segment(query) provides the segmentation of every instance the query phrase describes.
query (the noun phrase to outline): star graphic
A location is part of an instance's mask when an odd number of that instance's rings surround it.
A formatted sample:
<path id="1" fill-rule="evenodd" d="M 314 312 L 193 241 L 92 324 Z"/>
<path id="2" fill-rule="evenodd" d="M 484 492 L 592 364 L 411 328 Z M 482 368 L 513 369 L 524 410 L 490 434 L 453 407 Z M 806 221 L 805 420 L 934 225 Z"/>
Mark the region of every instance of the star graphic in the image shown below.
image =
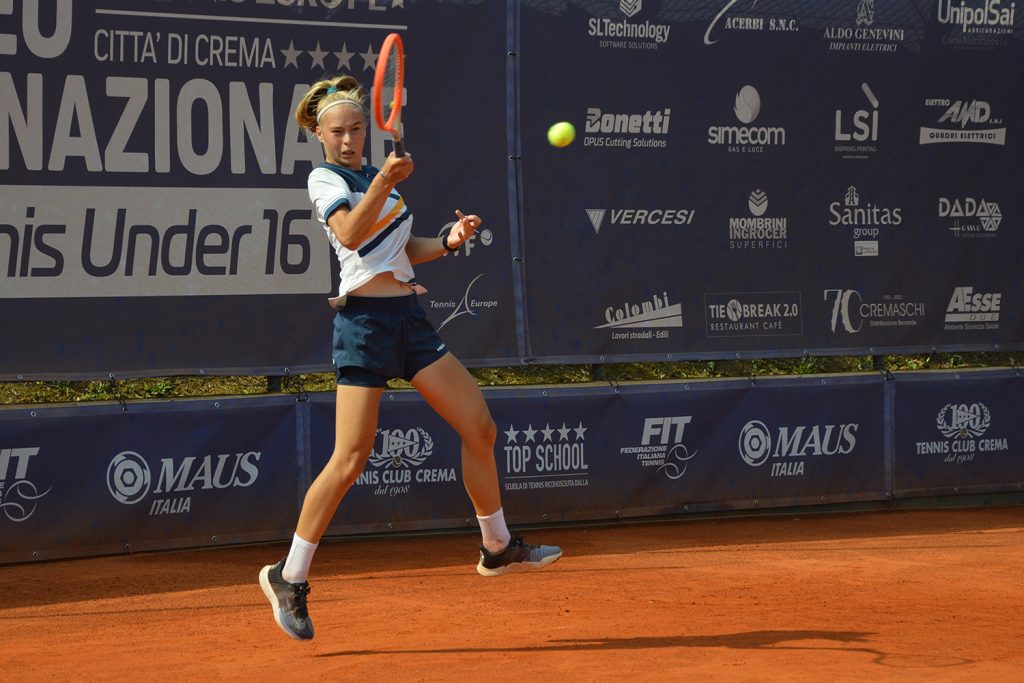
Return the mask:
<path id="1" fill-rule="evenodd" d="M 294 49 L 294 42 L 290 40 L 288 49 L 284 50 L 280 50 L 284 56 L 285 60 L 284 66 L 286 69 L 289 64 L 298 69 L 297 60 L 298 57 L 301 53 L 301 51 Z"/>
<path id="2" fill-rule="evenodd" d="M 360 57 L 364 60 L 364 70 L 373 70 L 376 64 L 377 58 L 377 53 L 374 52 L 372 44 L 370 44 L 366 52 L 360 53 Z"/>
<path id="3" fill-rule="evenodd" d="M 544 436 L 544 441 L 546 442 L 551 441 L 552 437 L 552 433 L 556 430 L 551 429 L 549 424 L 546 424 L 545 429 L 541 430 Z"/>
<path id="4" fill-rule="evenodd" d="M 319 42 L 318 40 L 314 51 L 306 51 L 312 56 L 312 63 L 310 68 L 314 68 L 318 64 L 321 69 L 325 69 L 324 60 L 329 53 L 321 50 Z"/>
<path id="5" fill-rule="evenodd" d="M 587 428 L 583 426 L 581 421 L 578 427 L 573 429 L 576 433 L 577 439 L 581 441 L 584 440 L 584 432 L 587 431 Z"/>
<path id="6" fill-rule="evenodd" d="M 340 52 L 336 52 L 332 53 L 337 57 L 339 71 L 343 66 L 347 71 L 351 71 L 351 66 L 350 62 L 355 53 L 349 52 L 347 49 L 347 45 L 344 42 Z"/>
<path id="7" fill-rule="evenodd" d="M 509 429 L 504 432 L 507 437 L 507 443 L 517 443 L 517 436 L 519 431 L 514 429 L 514 426 L 510 425 Z"/>
<path id="8" fill-rule="evenodd" d="M 535 442 L 535 435 L 538 430 L 533 429 L 531 423 L 527 429 L 523 431 L 525 438 L 525 442 Z"/>
<path id="9" fill-rule="evenodd" d="M 567 427 L 563 420 L 562 428 L 555 430 L 559 432 L 561 440 L 566 441 L 568 440 L 568 434 L 571 429 Z"/>

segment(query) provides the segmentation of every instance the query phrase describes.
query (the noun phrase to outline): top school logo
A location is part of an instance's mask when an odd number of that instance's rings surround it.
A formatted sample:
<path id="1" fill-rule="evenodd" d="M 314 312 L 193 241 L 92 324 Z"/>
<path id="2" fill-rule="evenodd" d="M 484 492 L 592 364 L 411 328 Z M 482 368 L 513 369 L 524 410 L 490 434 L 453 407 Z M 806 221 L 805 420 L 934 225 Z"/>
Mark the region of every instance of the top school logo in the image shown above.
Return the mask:
<path id="1" fill-rule="evenodd" d="M 1001 118 L 992 117 L 992 106 L 985 100 L 952 100 L 939 98 L 932 98 L 925 101 L 925 107 L 937 108 L 941 112 L 935 126 L 921 126 L 920 131 L 919 144 L 977 143 L 1004 146 L 1006 142 L 1006 129 Z"/>
<path id="2" fill-rule="evenodd" d="M 607 0 L 609 5 L 617 5 L 620 14 L 626 18 L 620 19 L 593 17 L 587 20 L 587 35 L 598 39 L 598 47 L 606 49 L 632 49 L 655 50 L 668 42 L 672 25 L 655 23 L 648 20 L 640 20 L 636 18 L 643 10 L 643 0 Z"/>

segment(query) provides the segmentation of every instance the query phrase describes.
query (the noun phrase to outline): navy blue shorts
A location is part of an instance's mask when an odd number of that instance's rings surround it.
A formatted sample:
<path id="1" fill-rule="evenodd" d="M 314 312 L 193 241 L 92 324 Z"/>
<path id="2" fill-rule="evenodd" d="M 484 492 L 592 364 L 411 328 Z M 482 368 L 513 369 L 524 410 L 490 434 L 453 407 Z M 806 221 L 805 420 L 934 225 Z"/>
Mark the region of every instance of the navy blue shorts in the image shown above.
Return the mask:
<path id="1" fill-rule="evenodd" d="M 447 348 L 427 319 L 417 300 L 417 295 L 399 297 L 368 297 L 348 296 L 344 309 L 335 314 L 333 333 L 333 360 L 338 384 L 375 387 L 384 387 L 388 379 L 397 378 L 411 380 L 414 375 L 446 354 Z"/>

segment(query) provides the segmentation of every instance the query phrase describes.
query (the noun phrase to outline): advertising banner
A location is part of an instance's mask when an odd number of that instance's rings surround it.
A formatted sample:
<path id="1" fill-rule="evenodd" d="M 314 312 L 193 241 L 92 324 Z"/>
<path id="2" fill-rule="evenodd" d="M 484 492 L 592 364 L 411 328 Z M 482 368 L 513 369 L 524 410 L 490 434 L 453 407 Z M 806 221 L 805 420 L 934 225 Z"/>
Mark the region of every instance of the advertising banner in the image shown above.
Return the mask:
<path id="1" fill-rule="evenodd" d="M 429 291 L 422 303 L 449 343 L 467 359 L 518 359 L 507 208 L 504 73 L 505 8 L 498 3 L 324 0 L 320 2 L 144 0 L 27 0 L 0 4 L 0 317 L 0 378 L 68 378 L 235 371 L 275 374 L 330 367 L 330 309 L 325 301 L 337 287 L 337 261 L 307 196 L 306 175 L 324 158 L 319 141 L 299 130 L 292 112 L 311 84 L 328 75 L 351 74 L 370 89 L 379 46 L 389 32 L 403 34 L 409 59 L 403 126 L 418 169 L 400 188 L 418 219 L 414 233 L 433 237 L 462 210 L 482 215 L 486 225 L 453 256 L 421 267 L 416 275 Z M 392 147 L 390 137 L 371 126 L 364 150 L 366 163 L 380 167 Z M 475 97 L 489 84 L 496 96 Z"/>

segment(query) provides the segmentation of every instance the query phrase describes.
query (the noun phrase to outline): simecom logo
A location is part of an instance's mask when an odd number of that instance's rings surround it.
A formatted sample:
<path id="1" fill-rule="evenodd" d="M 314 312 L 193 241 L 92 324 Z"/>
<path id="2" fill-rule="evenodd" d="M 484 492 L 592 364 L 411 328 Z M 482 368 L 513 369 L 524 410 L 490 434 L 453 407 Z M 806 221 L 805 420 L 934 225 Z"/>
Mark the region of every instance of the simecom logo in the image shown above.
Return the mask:
<path id="1" fill-rule="evenodd" d="M 757 88 L 751 85 L 745 85 L 736 94 L 733 109 L 734 115 L 741 125 L 713 125 L 708 128 L 707 143 L 714 146 L 725 146 L 730 153 L 762 153 L 772 147 L 786 145 L 786 131 L 784 127 L 767 125 L 756 126 L 752 124 L 760 117 L 762 105 L 761 96 Z"/>

